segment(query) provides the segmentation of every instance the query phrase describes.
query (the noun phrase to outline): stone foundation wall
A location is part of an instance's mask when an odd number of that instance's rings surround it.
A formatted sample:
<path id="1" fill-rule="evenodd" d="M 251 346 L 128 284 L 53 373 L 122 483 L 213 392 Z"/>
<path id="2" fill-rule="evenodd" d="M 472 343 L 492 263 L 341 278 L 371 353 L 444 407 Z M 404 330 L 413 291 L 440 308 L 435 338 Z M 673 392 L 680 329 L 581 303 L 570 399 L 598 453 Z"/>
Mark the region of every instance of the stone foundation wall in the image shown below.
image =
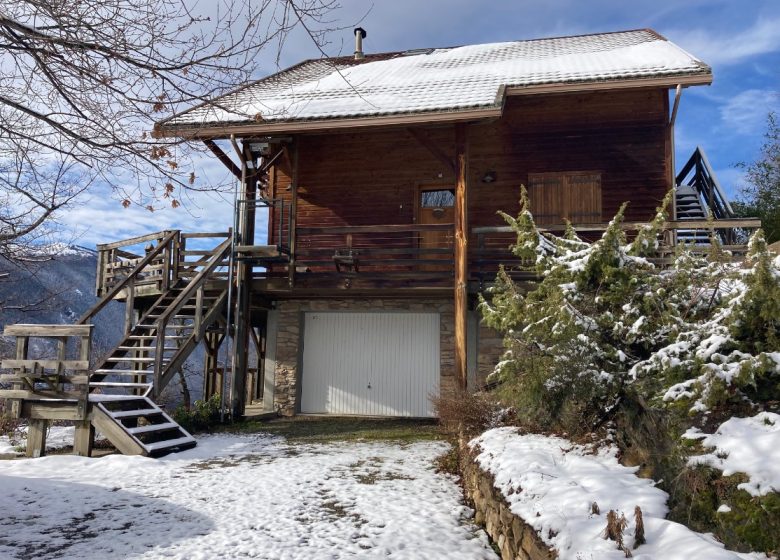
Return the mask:
<path id="1" fill-rule="evenodd" d="M 444 394 L 455 389 L 454 364 L 454 327 L 453 304 L 451 300 L 400 300 L 372 298 L 370 299 L 338 299 L 281 301 L 277 303 L 278 315 L 275 380 L 274 408 L 282 414 L 290 416 L 296 414 L 299 377 L 299 358 L 301 341 L 303 313 L 309 311 L 398 311 L 440 313 L 441 318 L 440 335 L 440 366 L 441 370 L 440 391 Z"/>
<path id="2" fill-rule="evenodd" d="M 464 490 L 467 499 L 475 510 L 475 521 L 484 528 L 491 539 L 499 548 L 502 560 L 553 560 L 558 557 L 542 540 L 533 528 L 511 512 L 508 504 L 500 491 L 494 487 L 492 475 L 482 470 L 474 459 L 476 454 L 469 449 L 466 441 L 460 441 L 460 466 Z"/>
<path id="3" fill-rule="evenodd" d="M 497 363 L 500 361 L 505 349 L 503 345 L 503 338 L 501 334 L 480 322 L 478 329 L 477 377 L 477 386 L 480 387 L 485 384 L 487 378 L 493 371 Z"/>

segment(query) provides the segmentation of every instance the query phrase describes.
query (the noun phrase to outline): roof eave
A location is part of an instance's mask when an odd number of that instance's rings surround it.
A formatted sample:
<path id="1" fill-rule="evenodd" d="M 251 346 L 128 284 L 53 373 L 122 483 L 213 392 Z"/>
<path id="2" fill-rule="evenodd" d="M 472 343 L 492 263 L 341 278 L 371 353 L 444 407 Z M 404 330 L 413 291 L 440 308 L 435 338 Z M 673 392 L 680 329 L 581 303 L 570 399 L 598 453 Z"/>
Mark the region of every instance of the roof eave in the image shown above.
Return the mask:
<path id="1" fill-rule="evenodd" d="M 712 72 L 707 68 L 699 72 L 691 74 L 657 76 L 641 78 L 617 79 L 594 82 L 562 82 L 524 86 L 502 86 L 496 106 L 476 109 L 361 117 L 327 118 L 295 121 L 230 123 L 222 125 L 204 124 L 171 124 L 170 121 L 158 123 L 154 133 L 159 137 L 190 139 L 216 139 L 227 138 L 233 135 L 245 136 L 326 131 L 346 129 L 469 121 L 500 117 L 503 110 L 503 99 L 507 96 L 530 95 L 550 93 L 563 93 L 636 88 L 672 88 L 678 85 L 685 87 L 712 84 Z"/>
<path id="2" fill-rule="evenodd" d="M 562 82 L 524 86 L 507 86 L 505 92 L 506 96 L 515 95 L 526 95 L 548 93 L 561 93 L 615 89 L 638 88 L 672 88 L 678 85 L 685 87 L 711 84 L 713 79 L 712 72 L 708 69 L 699 73 L 691 74 L 658 76 L 639 78 L 605 80 L 597 82 Z"/>
<path id="3" fill-rule="evenodd" d="M 248 123 L 233 123 L 222 125 L 203 125 L 191 124 L 175 126 L 166 124 L 155 129 L 155 134 L 159 137 L 179 137 L 183 139 L 223 139 L 232 136 L 260 136 L 272 134 L 311 132 L 387 126 L 403 126 L 479 120 L 500 117 L 503 110 L 502 106 L 475 109 L 421 113 L 410 113 L 363 117 L 315 119 L 310 120 Z"/>

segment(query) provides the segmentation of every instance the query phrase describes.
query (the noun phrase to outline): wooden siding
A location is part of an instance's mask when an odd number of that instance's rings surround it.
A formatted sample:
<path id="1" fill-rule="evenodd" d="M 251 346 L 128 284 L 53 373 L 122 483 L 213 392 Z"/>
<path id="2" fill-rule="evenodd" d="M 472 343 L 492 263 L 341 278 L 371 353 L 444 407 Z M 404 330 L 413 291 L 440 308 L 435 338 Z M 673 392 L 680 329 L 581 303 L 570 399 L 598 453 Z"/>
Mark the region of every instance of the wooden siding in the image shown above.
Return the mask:
<path id="1" fill-rule="evenodd" d="M 520 184 L 528 184 L 530 174 L 587 170 L 601 175 L 602 220 L 609 220 L 624 201 L 629 201 L 627 220 L 648 220 L 668 188 L 668 100 L 665 88 L 644 90 L 515 97 L 508 98 L 503 117 L 493 122 L 468 126 L 470 184 L 468 207 L 469 228 L 504 224 L 495 211 L 517 212 Z M 302 136 L 296 138 L 299 166 L 297 227 L 309 227 L 413 223 L 417 186 L 436 184 L 453 189 L 455 180 L 453 170 L 404 128 Z M 455 156 L 455 129 L 450 125 L 421 130 L 444 154 Z M 273 196 L 290 199 L 290 176 L 278 167 L 271 175 Z M 377 240 L 381 244 L 409 244 L 409 235 Z M 496 181 L 483 184 L 482 178 L 489 171 L 495 172 Z M 301 238 L 299 248 L 318 242 Z M 271 227 L 272 242 L 278 228 Z"/>

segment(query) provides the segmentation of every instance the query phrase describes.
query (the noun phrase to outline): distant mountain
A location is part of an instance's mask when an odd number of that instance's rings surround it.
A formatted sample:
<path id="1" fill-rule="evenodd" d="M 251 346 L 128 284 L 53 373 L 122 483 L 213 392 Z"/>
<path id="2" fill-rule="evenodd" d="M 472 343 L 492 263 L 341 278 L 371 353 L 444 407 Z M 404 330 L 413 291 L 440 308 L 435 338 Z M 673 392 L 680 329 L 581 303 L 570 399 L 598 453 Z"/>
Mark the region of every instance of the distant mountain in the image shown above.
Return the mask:
<path id="1" fill-rule="evenodd" d="M 9 324 L 24 323 L 55 324 L 72 324 L 97 301 L 95 294 L 95 281 L 97 261 L 97 251 L 82 247 L 62 244 L 54 244 L 36 250 L 33 256 L 45 259 L 20 266 L 0 260 L 0 276 L 7 272 L 8 277 L 0 278 L 0 330 Z M 94 350 L 106 349 L 117 343 L 122 333 L 124 317 L 123 304 L 111 302 L 97 317 L 93 340 Z"/>
<path id="2" fill-rule="evenodd" d="M 0 358 L 10 356 L 13 351 L 13 340 L 1 337 L 5 325 L 21 323 L 48 324 L 72 324 L 99 299 L 95 295 L 97 252 L 87 248 L 71 245 L 55 244 L 36 250 L 35 255 L 45 260 L 18 267 L 0 259 Z M 93 359 L 114 348 L 122 338 L 124 326 L 124 302 L 111 302 L 94 319 L 92 355 Z M 186 364 L 192 398 L 199 398 L 201 394 L 203 349 L 197 348 Z M 45 345 L 38 339 L 33 339 L 32 352 L 37 356 L 52 355 L 54 344 Z M 173 404 L 180 401 L 178 377 L 169 387 L 163 400 Z"/>

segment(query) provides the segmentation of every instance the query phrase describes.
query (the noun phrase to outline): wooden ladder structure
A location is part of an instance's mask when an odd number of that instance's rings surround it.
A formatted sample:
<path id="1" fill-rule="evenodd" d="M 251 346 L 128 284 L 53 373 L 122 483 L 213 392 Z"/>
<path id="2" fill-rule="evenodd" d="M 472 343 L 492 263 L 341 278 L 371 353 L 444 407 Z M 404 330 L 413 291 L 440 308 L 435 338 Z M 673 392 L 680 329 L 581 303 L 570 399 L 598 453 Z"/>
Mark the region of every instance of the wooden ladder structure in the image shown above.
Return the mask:
<path id="1" fill-rule="evenodd" d="M 227 265 L 232 241 L 230 234 L 214 250 L 202 251 L 201 259 L 189 265 L 190 275 L 169 274 L 180 265 L 180 239 L 178 230 L 165 233 L 143 258 L 136 259 L 135 266 L 102 290 L 102 298 L 73 325 L 15 325 L 6 327 L 4 335 L 17 337 L 16 359 L 3 361 L 0 367 L 13 369 L 14 373 L 0 376 L 0 381 L 13 384 L 11 390 L 0 390 L 0 398 L 11 399 L 11 414 L 29 421 L 28 456 L 39 456 L 44 452 L 46 426 L 49 420 L 72 420 L 77 423 L 74 452 L 81 455 L 90 455 L 96 428 L 122 453 L 156 457 L 194 447 L 197 441 L 151 400 L 158 397 L 213 325 L 222 317 L 228 302 L 227 282 L 213 282 L 216 272 Z M 128 311 L 125 336 L 119 344 L 92 369 L 89 364 L 93 319 L 107 304 L 118 297 L 124 294 Z M 156 282 L 161 294 L 137 321 L 133 320 L 134 291 L 138 284 Z M 54 360 L 33 359 L 29 353 L 31 336 L 57 340 L 58 355 Z M 79 338 L 78 360 L 66 359 L 69 336 Z"/>

